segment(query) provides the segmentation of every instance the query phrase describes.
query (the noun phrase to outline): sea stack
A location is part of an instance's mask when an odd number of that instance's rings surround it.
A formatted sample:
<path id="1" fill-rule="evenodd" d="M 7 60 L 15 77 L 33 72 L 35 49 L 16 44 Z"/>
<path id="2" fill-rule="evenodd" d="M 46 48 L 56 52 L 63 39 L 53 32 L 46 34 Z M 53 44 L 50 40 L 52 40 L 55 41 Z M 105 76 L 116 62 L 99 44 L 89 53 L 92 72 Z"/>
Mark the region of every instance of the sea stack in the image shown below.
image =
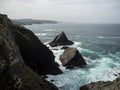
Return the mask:
<path id="1" fill-rule="evenodd" d="M 75 66 L 80 66 L 80 67 L 84 65 L 86 65 L 86 63 L 84 59 L 77 49 L 75 48 L 66 48 L 62 55 L 60 57 L 60 61 L 61 61 L 63 66 L 65 66 L 70 69 L 71 68 L 73 68 Z"/>
<path id="2" fill-rule="evenodd" d="M 60 34 L 55 37 L 53 41 L 48 44 L 52 47 L 63 45 L 72 45 L 74 43 L 72 41 L 68 40 L 68 39 L 64 32 L 62 31 Z"/>

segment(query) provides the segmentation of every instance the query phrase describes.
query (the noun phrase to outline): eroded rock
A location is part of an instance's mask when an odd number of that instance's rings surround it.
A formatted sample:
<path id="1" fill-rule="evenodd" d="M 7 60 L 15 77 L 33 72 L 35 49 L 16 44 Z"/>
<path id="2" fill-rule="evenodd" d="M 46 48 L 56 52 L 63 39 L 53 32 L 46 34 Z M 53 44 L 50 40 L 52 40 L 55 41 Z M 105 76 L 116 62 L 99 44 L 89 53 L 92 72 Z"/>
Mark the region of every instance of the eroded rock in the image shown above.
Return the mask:
<path id="1" fill-rule="evenodd" d="M 65 49 L 64 53 L 60 56 L 60 60 L 62 63 L 62 65 L 68 67 L 66 68 L 71 68 L 75 66 L 80 66 L 80 67 L 84 65 L 86 65 L 86 63 L 84 59 L 77 49 L 75 48 L 68 48 L 66 49 Z"/>
<path id="2" fill-rule="evenodd" d="M 120 90 L 120 77 L 118 77 L 118 78 L 111 82 L 111 81 L 104 82 L 102 81 L 91 83 L 87 85 L 85 85 L 81 87 L 80 86 L 80 90 Z"/>
<path id="3" fill-rule="evenodd" d="M 61 34 L 57 35 L 51 43 L 50 41 L 49 45 L 52 47 L 63 45 L 72 45 L 74 43 L 72 41 L 68 40 L 68 39 L 64 32 L 61 32 Z"/>

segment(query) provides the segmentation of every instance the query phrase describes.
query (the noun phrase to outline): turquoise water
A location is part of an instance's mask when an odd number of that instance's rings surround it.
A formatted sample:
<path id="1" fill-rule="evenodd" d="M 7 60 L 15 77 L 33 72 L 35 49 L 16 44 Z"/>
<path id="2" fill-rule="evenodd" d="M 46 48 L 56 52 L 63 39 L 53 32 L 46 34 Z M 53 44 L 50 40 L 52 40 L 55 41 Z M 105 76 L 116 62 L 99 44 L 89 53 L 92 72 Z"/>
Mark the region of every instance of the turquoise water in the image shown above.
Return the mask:
<path id="1" fill-rule="evenodd" d="M 64 51 L 59 49 L 63 46 L 55 47 L 53 48 L 49 46 L 52 51 L 53 51 L 55 56 L 56 56 L 55 60 L 60 64 L 60 68 L 64 73 L 61 75 L 53 76 L 55 75 L 47 75 L 50 77 L 46 80 L 50 81 L 53 80 L 55 81 L 51 83 L 55 84 L 60 90 L 79 90 L 79 87 L 83 85 L 87 84 L 91 82 L 100 81 L 106 81 L 110 80 L 111 81 L 115 79 L 120 71 L 120 25 L 118 24 L 84 24 L 66 23 L 60 23 L 56 24 L 42 24 L 30 25 L 26 25 L 25 27 L 30 29 L 39 37 L 41 41 L 47 45 L 48 42 L 52 41 L 52 39 L 62 31 L 64 31 L 70 40 L 74 41 L 75 43 L 76 44 L 69 46 L 72 47 L 76 47 L 81 53 L 85 59 L 87 63 L 87 66 L 84 68 L 76 68 L 72 70 L 65 69 L 61 64 L 60 60 L 59 62 L 59 57 L 63 52 Z M 52 49 L 56 48 L 59 50 L 54 50 Z"/>

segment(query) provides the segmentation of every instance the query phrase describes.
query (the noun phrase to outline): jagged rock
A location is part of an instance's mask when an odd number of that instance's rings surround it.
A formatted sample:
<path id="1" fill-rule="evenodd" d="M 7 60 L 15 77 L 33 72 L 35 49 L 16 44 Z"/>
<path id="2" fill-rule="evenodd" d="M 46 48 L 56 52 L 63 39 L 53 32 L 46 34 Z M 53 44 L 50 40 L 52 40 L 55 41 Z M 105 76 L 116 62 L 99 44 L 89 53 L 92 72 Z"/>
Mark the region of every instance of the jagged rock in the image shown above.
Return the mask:
<path id="1" fill-rule="evenodd" d="M 18 30 L 16 32 L 14 36 L 15 36 L 16 43 L 17 43 L 20 49 L 21 53 L 22 56 L 26 64 L 30 67 L 36 72 L 41 75 L 49 74 L 58 75 L 56 74 L 61 74 L 62 72 L 56 64 L 56 62 L 54 60 L 54 56 L 52 52 L 53 51 L 51 51 L 44 45 L 42 43 L 32 32 L 24 28 L 18 27 L 17 28 Z"/>
<path id="2" fill-rule="evenodd" d="M 104 82 L 102 81 L 92 83 L 84 86 L 80 87 L 80 90 L 120 90 L 120 77 L 118 77 L 118 78 L 111 82 L 111 81 Z"/>
<path id="3" fill-rule="evenodd" d="M 54 56 L 52 52 L 53 51 L 51 51 L 39 40 L 37 36 L 35 36 L 33 32 L 21 26 L 14 25 L 8 18 L 4 16 L 0 16 L 2 18 L 4 17 L 2 24 L 8 28 L 9 28 L 9 29 L 13 35 L 18 46 L 20 50 L 21 55 L 26 64 L 27 65 L 34 71 L 40 75 L 51 74 L 55 75 L 63 73 L 62 72 L 59 68 L 54 60 Z"/>
<path id="4" fill-rule="evenodd" d="M 42 78 L 33 72 L 30 68 L 26 66 L 22 58 L 18 47 L 10 30 L 4 25 L 3 26 L 0 22 L 0 90 L 58 90 L 55 86 Z"/>
<path id="5" fill-rule="evenodd" d="M 62 33 L 60 34 L 59 35 L 55 37 L 53 41 L 48 44 L 52 47 L 63 45 L 72 45 L 74 43 L 72 41 L 68 40 L 68 39 L 64 32 L 60 32 Z"/>
<path id="6" fill-rule="evenodd" d="M 85 61 L 79 52 L 76 48 L 68 48 L 66 49 L 65 49 L 64 53 L 60 56 L 60 60 L 62 63 L 62 65 L 67 67 L 68 68 L 73 68 L 75 66 L 81 66 L 86 65 L 86 62 Z"/>

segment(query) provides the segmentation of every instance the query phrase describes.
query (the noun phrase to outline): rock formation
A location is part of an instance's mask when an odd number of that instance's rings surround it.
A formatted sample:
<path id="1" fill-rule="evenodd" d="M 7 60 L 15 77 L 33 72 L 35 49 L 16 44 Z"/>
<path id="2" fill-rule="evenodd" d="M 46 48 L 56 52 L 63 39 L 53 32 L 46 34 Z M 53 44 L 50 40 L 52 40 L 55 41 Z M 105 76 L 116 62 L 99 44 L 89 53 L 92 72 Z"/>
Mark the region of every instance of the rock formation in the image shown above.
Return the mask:
<path id="1" fill-rule="evenodd" d="M 58 90 L 54 85 L 48 82 L 33 72 L 29 67 L 25 65 L 24 61 L 19 50 L 19 48 L 15 41 L 15 39 L 13 35 L 11 30 L 10 29 L 14 28 L 11 26 L 9 26 L 10 24 L 12 25 L 12 23 L 11 23 L 8 25 L 7 22 L 9 22 L 6 15 L 0 15 L 0 90 Z M 6 20 L 6 24 L 5 22 Z"/>
<path id="2" fill-rule="evenodd" d="M 48 44 L 52 47 L 63 45 L 72 45 L 74 43 L 72 41 L 68 40 L 68 39 L 64 32 L 60 32 L 62 33 L 60 34 L 59 35 L 55 37 L 53 41 Z"/>
<path id="3" fill-rule="evenodd" d="M 60 61 L 62 62 L 62 65 L 68 67 L 66 68 L 71 68 L 75 66 L 81 66 L 86 65 L 86 62 L 85 61 L 79 52 L 76 48 L 66 48 L 64 52 L 60 57 Z"/>
<path id="4" fill-rule="evenodd" d="M 21 55 L 26 64 L 27 65 L 34 71 L 38 73 L 39 75 L 52 74 L 56 75 L 57 74 L 61 74 L 62 72 L 58 67 L 55 61 L 54 60 L 54 56 L 52 52 L 44 45 L 43 44 L 37 37 L 38 36 L 35 36 L 33 32 L 23 27 L 15 25 L 7 18 L 8 17 L 4 15 L 4 16 L 1 15 L 0 21 L 2 21 L 1 23 L 9 29 L 13 35 L 18 46 L 20 50 Z"/>
<path id="5" fill-rule="evenodd" d="M 80 87 L 80 90 L 120 90 L 120 77 L 118 77 L 118 78 L 111 82 L 111 81 L 104 82 L 102 81 L 97 82 L 93 83 Z"/>

